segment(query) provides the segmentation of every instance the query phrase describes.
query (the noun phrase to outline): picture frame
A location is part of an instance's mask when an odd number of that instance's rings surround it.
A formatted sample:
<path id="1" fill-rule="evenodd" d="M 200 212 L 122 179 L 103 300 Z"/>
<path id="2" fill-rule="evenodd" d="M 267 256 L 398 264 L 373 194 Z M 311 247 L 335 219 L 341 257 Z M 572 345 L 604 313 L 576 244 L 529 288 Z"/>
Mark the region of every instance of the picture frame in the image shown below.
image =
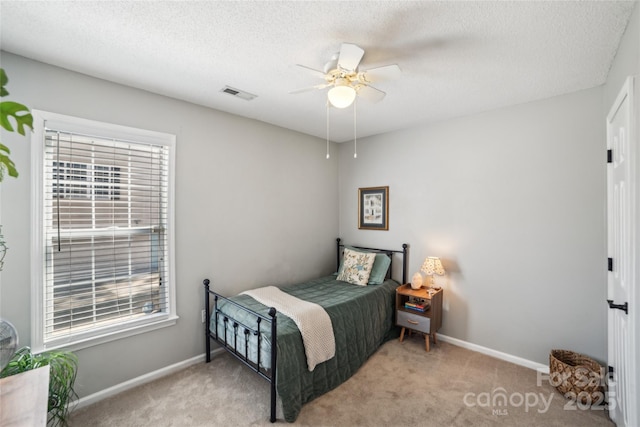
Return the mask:
<path id="1" fill-rule="evenodd" d="M 369 230 L 382 230 L 387 231 L 389 226 L 389 186 L 381 187 L 358 188 L 358 228 Z"/>

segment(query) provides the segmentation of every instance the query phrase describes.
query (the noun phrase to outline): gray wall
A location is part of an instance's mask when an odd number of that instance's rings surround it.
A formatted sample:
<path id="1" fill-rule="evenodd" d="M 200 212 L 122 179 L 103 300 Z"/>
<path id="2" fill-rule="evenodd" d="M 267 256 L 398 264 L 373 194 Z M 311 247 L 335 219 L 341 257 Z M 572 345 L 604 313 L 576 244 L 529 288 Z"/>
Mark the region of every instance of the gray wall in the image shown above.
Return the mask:
<path id="1" fill-rule="evenodd" d="M 445 289 L 443 334 L 547 365 L 549 351 L 554 348 L 573 349 L 604 362 L 607 358 L 606 287 L 606 216 L 605 117 L 625 78 L 639 73 L 639 11 L 637 6 L 613 64 L 606 85 L 545 100 L 358 140 L 358 160 L 353 160 L 353 143 L 340 145 L 340 232 L 345 240 L 360 244 L 396 247 L 405 241 L 411 244 L 410 275 L 419 269 L 426 256 L 440 256 L 448 273 L 441 281 Z M 390 185 L 390 231 L 357 230 L 357 188 Z"/>
<path id="2" fill-rule="evenodd" d="M 325 160 L 326 141 L 280 128 L 89 77 L 2 52 L 1 65 L 8 72 L 10 98 L 33 108 L 90 119 L 177 134 L 176 199 L 176 233 L 177 311 L 180 318 L 176 326 L 77 351 L 80 363 L 77 391 L 84 396 L 203 353 L 204 343 L 200 313 L 203 303 L 202 279 L 209 277 L 218 291 L 229 294 L 268 283 L 293 282 L 331 272 L 335 267 L 335 238 L 338 234 L 338 180 L 337 157 Z M 30 139 L 3 131 L 0 140 L 9 146 L 20 173 L 19 179 L 6 178 L 1 185 L 1 229 L 10 247 L 1 276 L 0 297 L 0 316 L 13 322 L 18 329 L 22 346 L 30 343 Z"/>
<path id="3" fill-rule="evenodd" d="M 426 256 L 441 256 L 448 275 L 444 277 L 445 303 L 442 334 L 545 364 L 551 348 L 573 349 L 603 360 L 606 356 L 605 277 L 605 179 L 602 88 L 595 89 L 459 119 L 387 134 L 359 141 L 357 161 L 352 160 L 352 145 L 340 146 L 340 231 L 346 240 L 369 245 L 398 245 L 407 241 L 411 246 L 410 274 L 418 270 Z M 390 227 L 388 232 L 357 230 L 357 188 L 389 184 L 390 190 Z"/>

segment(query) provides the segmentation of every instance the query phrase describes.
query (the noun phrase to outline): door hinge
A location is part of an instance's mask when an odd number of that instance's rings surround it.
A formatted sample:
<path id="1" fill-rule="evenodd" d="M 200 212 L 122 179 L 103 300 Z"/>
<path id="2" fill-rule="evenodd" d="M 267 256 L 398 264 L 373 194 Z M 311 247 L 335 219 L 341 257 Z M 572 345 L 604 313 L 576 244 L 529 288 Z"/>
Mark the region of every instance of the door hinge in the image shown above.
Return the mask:
<path id="1" fill-rule="evenodd" d="M 615 379 L 614 372 L 614 367 L 608 364 L 607 369 L 607 376 L 608 384 L 614 384 Z M 609 395 L 607 392 L 607 398 L 604 402 L 604 407 L 609 407 L 610 405 L 609 399 L 614 398 L 613 394 Z"/>
<path id="2" fill-rule="evenodd" d="M 618 309 L 624 311 L 628 316 L 628 302 L 626 302 L 623 304 L 614 304 L 614 301 L 612 300 L 607 300 L 608 304 L 610 309 Z"/>
<path id="3" fill-rule="evenodd" d="M 607 259 L 608 271 L 613 271 L 613 258 L 609 258 Z"/>
<path id="4" fill-rule="evenodd" d="M 613 154 L 612 149 L 608 149 L 607 152 L 607 163 L 612 163 L 613 161 Z"/>

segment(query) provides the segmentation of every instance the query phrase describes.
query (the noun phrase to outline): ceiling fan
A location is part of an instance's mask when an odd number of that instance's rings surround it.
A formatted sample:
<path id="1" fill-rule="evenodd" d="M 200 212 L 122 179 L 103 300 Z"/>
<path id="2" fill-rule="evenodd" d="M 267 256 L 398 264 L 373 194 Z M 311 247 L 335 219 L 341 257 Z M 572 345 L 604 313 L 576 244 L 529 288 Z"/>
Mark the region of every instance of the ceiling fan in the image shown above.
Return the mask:
<path id="1" fill-rule="evenodd" d="M 352 104 L 357 95 L 370 102 L 378 102 L 384 98 L 386 93 L 370 85 L 372 83 L 399 78 L 401 74 L 401 68 L 395 64 L 359 71 L 358 67 L 365 51 L 355 44 L 343 43 L 339 52 L 335 53 L 325 65 L 323 72 L 297 63 L 298 66 L 306 69 L 325 80 L 324 83 L 291 92 L 294 94 L 331 87 L 327 95 L 330 104 L 338 108 L 345 108 Z"/>

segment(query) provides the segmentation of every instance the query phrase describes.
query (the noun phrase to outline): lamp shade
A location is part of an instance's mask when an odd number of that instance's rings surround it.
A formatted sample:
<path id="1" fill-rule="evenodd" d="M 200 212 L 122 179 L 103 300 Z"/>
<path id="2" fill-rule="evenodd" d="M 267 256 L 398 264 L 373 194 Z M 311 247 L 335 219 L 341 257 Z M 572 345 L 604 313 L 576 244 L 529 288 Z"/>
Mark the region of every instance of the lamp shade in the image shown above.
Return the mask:
<path id="1" fill-rule="evenodd" d="M 356 95 L 355 89 L 351 87 L 345 79 L 337 79 L 334 87 L 329 90 L 327 95 L 329 100 L 334 107 L 339 108 L 345 108 L 351 105 L 355 99 Z"/>
<path id="2" fill-rule="evenodd" d="M 444 275 L 445 271 L 441 262 L 438 257 L 427 257 L 422 265 L 421 270 L 427 275 L 433 275 L 435 274 L 440 275 Z"/>

